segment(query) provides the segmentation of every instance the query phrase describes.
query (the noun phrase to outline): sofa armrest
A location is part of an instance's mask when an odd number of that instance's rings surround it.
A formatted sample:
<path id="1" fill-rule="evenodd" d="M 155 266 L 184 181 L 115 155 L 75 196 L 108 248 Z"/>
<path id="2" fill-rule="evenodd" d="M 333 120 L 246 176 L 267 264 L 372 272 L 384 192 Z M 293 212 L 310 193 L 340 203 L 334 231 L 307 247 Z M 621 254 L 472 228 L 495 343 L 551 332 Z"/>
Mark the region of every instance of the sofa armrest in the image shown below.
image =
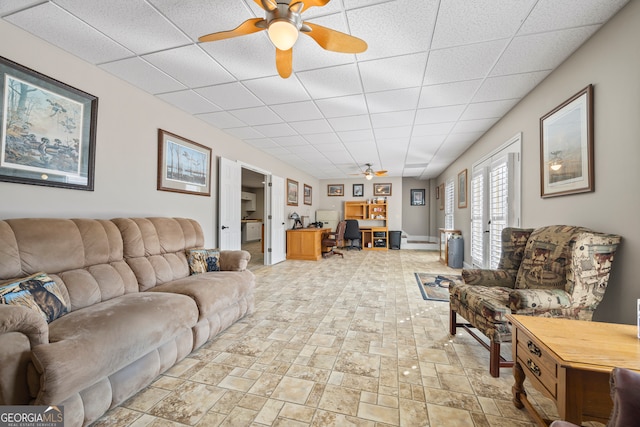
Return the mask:
<path id="1" fill-rule="evenodd" d="M 46 320 L 39 314 L 33 310 L 22 306 L 0 304 L 0 334 L 12 332 L 18 332 L 27 336 L 32 347 L 41 344 L 48 343 L 49 338 L 48 334 L 49 330 Z"/>
<path id="2" fill-rule="evenodd" d="M 481 269 L 463 269 L 461 273 L 465 284 L 492 287 L 497 287 L 514 288 L 517 274 L 517 270 L 505 270 L 497 269 L 499 270 Z"/>
<path id="3" fill-rule="evenodd" d="M 247 251 L 243 250 L 224 250 L 220 252 L 220 271 L 242 271 L 246 270 L 248 264 L 251 258 L 251 254 Z"/>
<path id="4" fill-rule="evenodd" d="M 509 306 L 513 313 L 524 312 L 534 312 L 539 313 L 554 310 L 567 309 L 571 306 L 572 302 L 571 296 L 567 292 L 562 289 L 513 289 L 509 295 Z"/>

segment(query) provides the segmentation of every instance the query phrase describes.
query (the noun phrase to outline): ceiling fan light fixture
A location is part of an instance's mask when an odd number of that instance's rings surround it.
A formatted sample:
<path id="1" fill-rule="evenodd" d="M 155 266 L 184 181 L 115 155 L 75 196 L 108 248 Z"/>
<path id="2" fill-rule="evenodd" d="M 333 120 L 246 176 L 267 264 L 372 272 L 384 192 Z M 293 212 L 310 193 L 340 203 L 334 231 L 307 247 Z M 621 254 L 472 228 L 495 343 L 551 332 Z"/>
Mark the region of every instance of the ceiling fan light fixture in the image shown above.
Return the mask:
<path id="1" fill-rule="evenodd" d="M 298 28 L 290 21 L 284 19 L 282 20 L 275 20 L 270 23 L 268 29 L 268 37 L 277 49 L 285 51 L 291 49 L 297 41 L 299 33 Z"/>
<path id="2" fill-rule="evenodd" d="M 370 172 L 368 170 L 365 174 L 365 178 L 368 180 L 372 180 L 373 176 L 374 175 Z"/>

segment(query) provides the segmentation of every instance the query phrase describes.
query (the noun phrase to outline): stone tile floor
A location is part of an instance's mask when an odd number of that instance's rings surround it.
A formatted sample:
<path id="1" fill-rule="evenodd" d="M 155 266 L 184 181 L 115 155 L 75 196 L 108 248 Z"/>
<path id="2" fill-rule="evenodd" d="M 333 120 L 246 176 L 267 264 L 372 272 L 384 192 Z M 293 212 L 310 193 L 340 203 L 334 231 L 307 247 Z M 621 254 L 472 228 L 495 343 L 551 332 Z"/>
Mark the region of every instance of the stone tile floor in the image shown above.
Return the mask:
<path id="1" fill-rule="evenodd" d="M 500 379 L 488 374 L 488 352 L 463 331 L 453 338 L 448 333 L 448 303 L 423 300 L 414 277 L 415 272 L 457 272 L 438 263 L 438 252 L 401 250 L 397 251 L 345 251 L 345 258 L 332 257 L 318 261 L 287 261 L 271 267 L 252 266 L 256 279 L 256 308 L 254 313 L 238 322 L 172 368 L 144 390 L 97 421 L 97 426 L 323 426 L 381 426 L 522 427 L 535 425 L 526 412 L 516 409 L 511 402 L 512 369 L 502 369 Z M 529 397 L 546 418 L 558 418 L 554 403 L 529 387 Z"/>

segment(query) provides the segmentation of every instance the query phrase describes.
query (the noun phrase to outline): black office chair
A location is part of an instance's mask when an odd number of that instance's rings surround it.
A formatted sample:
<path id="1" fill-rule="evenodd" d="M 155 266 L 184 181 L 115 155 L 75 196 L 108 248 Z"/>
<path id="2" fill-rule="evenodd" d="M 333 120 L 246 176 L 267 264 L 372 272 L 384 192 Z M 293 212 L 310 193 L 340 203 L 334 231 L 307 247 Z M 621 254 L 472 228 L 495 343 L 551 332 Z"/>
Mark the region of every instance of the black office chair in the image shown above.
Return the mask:
<path id="1" fill-rule="evenodd" d="M 347 219 L 346 222 L 346 227 L 344 235 L 344 239 L 350 241 L 350 245 L 346 249 L 356 249 L 361 250 L 361 235 L 358 222 L 357 220 Z"/>

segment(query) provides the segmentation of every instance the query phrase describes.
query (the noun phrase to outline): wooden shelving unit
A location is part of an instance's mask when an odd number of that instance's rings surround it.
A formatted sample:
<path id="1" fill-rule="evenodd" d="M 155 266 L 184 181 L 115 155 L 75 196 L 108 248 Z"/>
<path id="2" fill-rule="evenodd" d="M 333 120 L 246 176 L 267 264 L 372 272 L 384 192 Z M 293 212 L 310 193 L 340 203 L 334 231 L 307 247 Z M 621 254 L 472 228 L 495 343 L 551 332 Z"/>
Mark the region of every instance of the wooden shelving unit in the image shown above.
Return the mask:
<path id="1" fill-rule="evenodd" d="M 387 203 L 372 203 L 345 201 L 345 219 L 354 219 L 359 221 L 359 225 L 362 237 L 361 240 L 363 250 L 387 250 L 389 243 L 389 236 L 387 224 L 388 212 L 387 207 Z"/>

